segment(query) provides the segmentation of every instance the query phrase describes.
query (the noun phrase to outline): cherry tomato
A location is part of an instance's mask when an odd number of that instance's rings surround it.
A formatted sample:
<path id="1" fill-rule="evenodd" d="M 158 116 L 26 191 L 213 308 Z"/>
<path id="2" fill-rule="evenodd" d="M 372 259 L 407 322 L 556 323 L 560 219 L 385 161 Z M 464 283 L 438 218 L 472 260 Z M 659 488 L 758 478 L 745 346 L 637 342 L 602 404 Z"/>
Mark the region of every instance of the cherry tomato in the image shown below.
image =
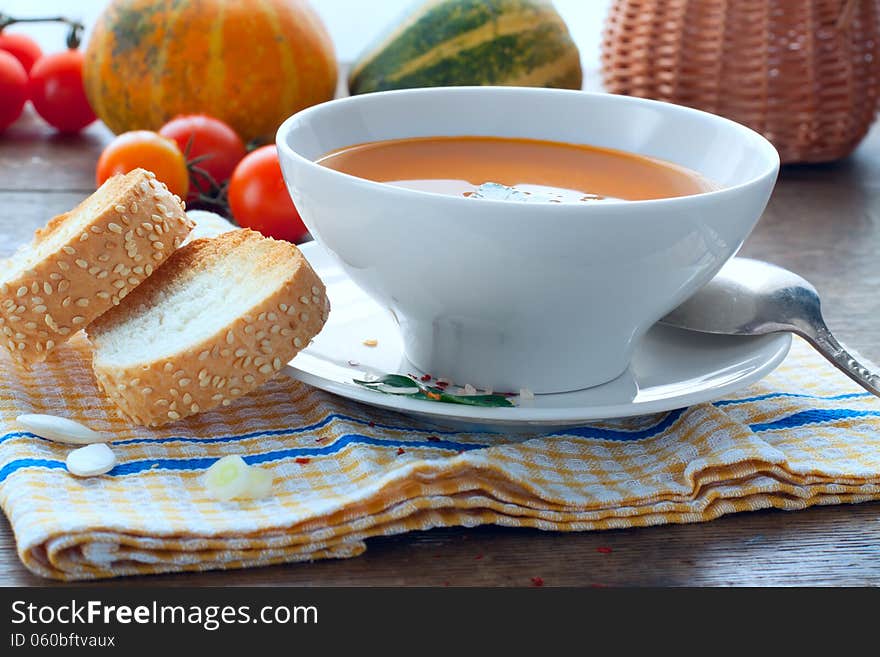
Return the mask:
<path id="1" fill-rule="evenodd" d="M 79 50 L 68 50 L 46 55 L 37 60 L 30 72 L 30 97 L 36 110 L 42 118 L 61 132 L 77 132 L 93 122 L 96 117 L 89 104 L 84 90 L 82 73 L 83 55 Z"/>
<path id="2" fill-rule="evenodd" d="M 293 242 L 300 241 L 307 235 L 307 231 L 291 199 L 283 179 L 276 146 L 268 145 L 260 148 L 247 155 L 237 166 L 231 177 L 228 190 L 229 204 L 233 215 L 239 225 L 256 230 L 266 236 Z"/>
<path id="3" fill-rule="evenodd" d="M 187 115 L 174 118 L 159 130 L 159 134 L 174 140 L 191 165 L 190 172 L 190 191 L 188 200 L 197 202 L 200 194 L 209 195 L 230 178 L 236 166 L 246 154 L 245 145 L 233 129 L 220 120 L 204 115 Z M 210 177 L 203 176 L 202 171 Z"/>
<path id="4" fill-rule="evenodd" d="M 0 50 L 7 51 L 17 58 L 24 68 L 26 72 L 30 71 L 34 64 L 43 54 L 39 45 L 30 37 L 24 34 L 5 32 L 0 32 Z"/>
<path id="5" fill-rule="evenodd" d="M 120 134 L 104 149 L 98 161 L 96 171 L 96 183 L 99 187 L 104 181 L 113 175 L 126 173 L 138 167 L 154 172 L 157 179 L 165 183 L 171 192 L 185 199 L 189 186 L 188 172 L 183 155 L 173 140 L 165 138 L 153 131 L 139 130 Z"/>
<path id="6" fill-rule="evenodd" d="M 28 80 L 26 71 L 20 62 L 11 54 L 0 50 L 0 132 L 12 124 L 21 114 L 27 99 Z"/>

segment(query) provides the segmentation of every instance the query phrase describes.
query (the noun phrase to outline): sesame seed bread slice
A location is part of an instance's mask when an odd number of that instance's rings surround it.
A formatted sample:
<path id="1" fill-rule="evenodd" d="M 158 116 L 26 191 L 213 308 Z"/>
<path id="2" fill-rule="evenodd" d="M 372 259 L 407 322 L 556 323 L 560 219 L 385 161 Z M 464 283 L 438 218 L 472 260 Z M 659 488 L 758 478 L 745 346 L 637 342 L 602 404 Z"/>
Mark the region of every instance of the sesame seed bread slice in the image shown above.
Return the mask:
<path id="1" fill-rule="evenodd" d="M 71 211 L 57 216 L 35 234 L 33 241 L 4 263 L 0 276 L 0 342 L 19 364 L 27 366 L 44 360 L 52 349 L 118 303 L 166 260 L 190 232 L 193 223 L 186 217 L 182 202 L 149 172 L 137 169 L 129 173 L 110 178 L 93 194 Z"/>
<path id="2" fill-rule="evenodd" d="M 128 418 L 141 425 L 159 426 L 231 401 L 250 392 L 278 373 L 322 328 L 330 309 L 323 284 L 294 244 L 266 238 L 251 230 L 236 230 L 216 237 L 195 240 L 176 251 L 161 269 L 86 330 L 94 348 L 93 369 L 100 386 Z"/>

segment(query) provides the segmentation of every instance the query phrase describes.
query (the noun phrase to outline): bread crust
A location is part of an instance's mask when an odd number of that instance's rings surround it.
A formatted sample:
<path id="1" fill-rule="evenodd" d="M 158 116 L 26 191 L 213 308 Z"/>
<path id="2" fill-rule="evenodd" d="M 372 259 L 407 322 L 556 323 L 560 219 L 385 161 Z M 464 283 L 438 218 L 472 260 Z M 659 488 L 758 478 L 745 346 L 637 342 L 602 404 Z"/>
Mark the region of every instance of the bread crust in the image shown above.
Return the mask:
<path id="1" fill-rule="evenodd" d="M 323 327 L 329 312 L 329 303 L 324 285 L 295 245 L 266 238 L 251 230 L 238 230 L 213 238 L 198 239 L 180 248 L 158 272 L 120 304 L 89 327 L 87 333 L 95 348 L 93 368 L 98 383 L 126 417 L 138 424 L 156 427 L 231 402 L 257 388 L 277 374 Z M 150 298 L 170 282 L 205 267 L 206 263 L 254 240 L 267 240 L 272 243 L 271 251 L 263 257 L 263 265 L 282 262 L 289 273 L 273 292 L 253 305 L 248 311 L 197 344 L 182 345 L 178 352 L 160 359 L 120 367 L 101 361 L 102 336 L 120 323 L 127 322 L 132 310 L 143 305 L 150 308 Z"/>
<path id="2" fill-rule="evenodd" d="M 189 233 L 194 224 L 186 217 L 183 203 L 149 172 L 137 169 L 127 174 L 111 178 L 91 197 L 72 210 L 56 217 L 36 233 L 31 249 L 63 228 L 70 218 L 88 210 L 90 201 L 99 194 L 107 199 L 102 209 L 91 216 L 86 224 L 54 251 L 14 278 L 0 283 L 0 343 L 10 351 L 14 361 L 24 366 L 43 361 L 55 346 L 65 341 L 122 300 L 164 263 Z"/>

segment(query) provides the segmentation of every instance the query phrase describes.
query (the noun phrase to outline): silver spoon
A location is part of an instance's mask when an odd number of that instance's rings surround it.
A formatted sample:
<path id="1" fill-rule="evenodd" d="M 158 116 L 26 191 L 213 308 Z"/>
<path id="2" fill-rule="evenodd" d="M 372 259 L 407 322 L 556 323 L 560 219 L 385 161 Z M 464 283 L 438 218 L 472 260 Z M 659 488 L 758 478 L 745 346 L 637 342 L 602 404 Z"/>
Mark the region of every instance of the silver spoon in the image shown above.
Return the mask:
<path id="1" fill-rule="evenodd" d="M 735 335 L 760 335 L 779 332 L 792 332 L 804 338 L 835 366 L 871 393 L 880 397 L 880 374 L 863 365 L 838 342 L 827 327 L 821 314 L 819 294 L 811 284 L 793 272 L 765 262 L 744 258 L 734 258 L 727 263 L 712 280 L 681 305 L 661 319 L 660 323 L 700 332 Z"/>

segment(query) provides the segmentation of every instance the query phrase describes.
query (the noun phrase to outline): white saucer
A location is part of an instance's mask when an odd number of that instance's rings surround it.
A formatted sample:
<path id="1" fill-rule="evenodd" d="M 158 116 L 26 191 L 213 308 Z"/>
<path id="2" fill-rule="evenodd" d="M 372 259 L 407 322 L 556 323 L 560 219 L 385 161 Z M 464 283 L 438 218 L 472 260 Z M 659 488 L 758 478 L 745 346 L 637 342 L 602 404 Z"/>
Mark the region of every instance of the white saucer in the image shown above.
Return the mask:
<path id="1" fill-rule="evenodd" d="M 597 420 L 657 413 L 717 399 L 766 376 L 786 357 L 792 338 L 787 334 L 752 337 L 715 336 L 655 325 L 641 341 L 628 371 L 616 380 L 597 387 L 567 393 L 540 395 L 513 408 L 486 408 L 426 401 L 371 391 L 352 382 L 356 378 L 363 378 L 365 374 L 420 373 L 405 359 L 400 338 L 393 318 L 355 285 L 322 247 L 313 241 L 299 247 L 327 286 L 332 309 L 328 321 L 318 337 L 283 370 L 290 376 L 318 388 L 357 401 L 459 427 L 470 425 L 508 430 L 542 430 L 582 424 Z M 368 347 L 362 343 L 369 338 L 379 341 L 376 347 Z"/>

